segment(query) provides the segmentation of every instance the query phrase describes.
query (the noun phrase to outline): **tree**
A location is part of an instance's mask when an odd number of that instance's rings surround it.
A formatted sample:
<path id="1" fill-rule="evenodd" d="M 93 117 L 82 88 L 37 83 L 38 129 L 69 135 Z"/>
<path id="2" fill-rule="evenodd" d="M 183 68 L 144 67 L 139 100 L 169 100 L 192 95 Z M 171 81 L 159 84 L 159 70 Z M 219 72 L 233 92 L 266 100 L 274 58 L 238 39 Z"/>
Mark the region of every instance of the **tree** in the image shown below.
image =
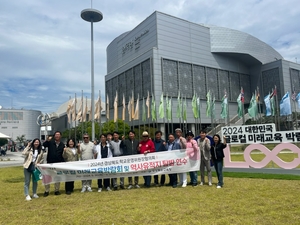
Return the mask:
<path id="1" fill-rule="evenodd" d="M 20 145 L 24 144 L 25 140 L 26 141 L 25 135 L 23 133 L 21 136 L 17 136 L 16 139 L 16 143 L 17 141 Z"/>
<path id="2" fill-rule="evenodd" d="M 8 140 L 6 139 L 0 138 L 0 146 L 3 146 L 8 143 Z"/>

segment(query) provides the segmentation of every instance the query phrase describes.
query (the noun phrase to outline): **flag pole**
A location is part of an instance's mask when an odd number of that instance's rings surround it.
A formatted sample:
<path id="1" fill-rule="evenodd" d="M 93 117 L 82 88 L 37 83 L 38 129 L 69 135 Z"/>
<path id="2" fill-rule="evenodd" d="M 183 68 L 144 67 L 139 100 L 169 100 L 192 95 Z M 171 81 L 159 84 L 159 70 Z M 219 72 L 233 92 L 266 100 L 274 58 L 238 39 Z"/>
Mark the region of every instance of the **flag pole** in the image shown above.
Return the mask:
<path id="1" fill-rule="evenodd" d="M 84 109 L 83 102 L 83 91 L 82 89 L 82 94 L 81 99 L 82 103 L 80 104 L 82 105 L 81 112 L 81 132 L 83 138 L 83 107 Z"/>
<path id="2" fill-rule="evenodd" d="M 76 105 L 77 101 L 76 96 L 76 92 L 75 94 L 75 104 L 74 105 L 75 109 L 74 107 L 75 113 L 75 119 L 74 117 L 75 121 L 75 137 L 74 138 L 76 144 L 76 116 L 77 118 L 76 111 Z"/>
<path id="3" fill-rule="evenodd" d="M 71 137 L 71 120 L 72 122 L 71 117 L 71 107 L 69 111 L 69 113 L 68 111 L 69 115 L 68 119 L 69 118 L 68 124 L 69 136 L 69 140 Z M 71 96 L 69 96 L 69 103 L 71 100 Z"/>
<path id="4" fill-rule="evenodd" d="M 275 101 L 277 114 L 277 122 L 278 126 L 277 124 L 278 128 L 278 132 L 279 131 L 281 130 L 280 123 L 280 117 L 279 106 L 278 102 L 277 89 L 276 84 L 275 87 L 275 93 L 276 93 L 275 97 Z"/>
<path id="5" fill-rule="evenodd" d="M 100 132 L 99 137 L 102 133 L 102 117 L 101 119 L 102 115 L 102 108 L 101 110 L 102 106 L 101 94 L 101 90 L 99 90 L 99 96 L 100 100 L 99 104 L 100 104 L 99 108 L 100 110 L 99 125 L 99 134 Z"/>

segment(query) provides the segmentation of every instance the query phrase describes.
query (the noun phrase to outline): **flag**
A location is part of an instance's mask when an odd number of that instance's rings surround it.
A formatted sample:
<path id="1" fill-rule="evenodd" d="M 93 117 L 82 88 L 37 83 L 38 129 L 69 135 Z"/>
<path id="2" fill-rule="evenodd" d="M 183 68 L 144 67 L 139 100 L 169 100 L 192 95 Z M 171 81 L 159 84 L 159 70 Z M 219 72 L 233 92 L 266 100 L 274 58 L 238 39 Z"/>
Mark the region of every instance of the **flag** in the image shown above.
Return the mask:
<path id="1" fill-rule="evenodd" d="M 300 93 L 298 93 L 297 97 L 296 95 L 296 100 L 298 104 L 298 108 L 300 108 Z"/>
<path id="2" fill-rule="evenodd" d="M 166 115 L 167 119 L 171 121 L 172 119 L 172 98 L 171 96 L 169 100 L 168 98 L 167 107 L 167 111 Z"/>
<path id="3" fill-rule="evenodd" d="M 167 111 L 169 110 L 168 103 L 169 105 L 168 100 L 168 94 L 166 97 L 166 104 L 165 102 L 166 108 L 166 118 L 168 121 L 168 116 L 169 112 Z"/>
<path id="4" fill-rule="evenodd" d="M 147 99 L 146 99 L 147 113 L 147 118 L 150 118 L 150 101 L 149 90 L 148 92 Z"/>
<path id="5" fill-rule="evenodd" d="M 251 96 L 253 97 L 251 98 L 248 110 L 248 115 L 249 113 L 250 118 L 256 118 L 258 113 L 257 103 L 256 98 L 256 94 Z"/>
<path id="6" fill-rule="evenodd" d="M 122 120 L 125 121 L 125 114 L 126 110 L 125 97 L 123 92 L 123 98 L 122 103 L 123 107 L 122 112 Z"/>
<path id="7" fill-rule="evenodd" d="M 136 102 L 136 106 L 134 114 L 134 120 L 139 120 L 139 94 Z"/>
<path id="8" fill-rule="evenodd" d="M 289 92 L 287 92 L 283 97 L 280 102 L 280 116 L 284 116 L 291 115 L 292 113 L 291 109 L 291 105 L 290 101 Z"/>
<path id="9" fill-rule="evenodd" d="M 152 94 L 152 100 L 151 111 L 152 121 L 156 121 L 156 106 L 155 99 L 153 93 Z"/>
<path id="10" fill-rule="evenodd" d="M 243 116 L 242 107 L 242 103 L 243 105 L 242 100 L 241 93 L 240 93 L 237 99 L 238 108 L 237 112 L 239 117 L 241 118 Z"/>
<path id="11" fill-rule="evenodd" d="M 71 105 L 72 122 L 73 121 L 77 120 L 76 119 L 76 105 L 77 101 L 75 97 Z"/>
<path id="12" fill-rule="evenodd" d="M 195 92 L 192 99 L 192 108 L 193 114 L 195 119 L 197 119 L 199 115 L 197 104 L 197 98 L 195 94 Z"/>
<path id="13" fill-rule="evenodd" d="M 215 118 L 215 95 L 213 98 L 211 110 L 212 112 L 212 117 Z"/>
<path id="14" fill-rule="evenodd" d="M 81 121 L 82 121 L 82 114 L 83 102 L 83 98 L 81 98 L 81 100 L 79 108 L 78 113 L 76 117 L 76 120 Z"/>
<path id="15" fill-rule="evenodd" d="M 134 94 L 132 90 L 131 106 L 131 117 L 134 121 L 135 114 L 134 99 Z"/>
<path id="16" fill-rule="evenodd" d="M 95 108 L 94 117 L 95 120 L 100 119 L 101 113 L 101 109 L 100 102 L 101 104 L 100 96 L 99 96 L 95 104 Z"/>
<path id="17" fill-rule="evenodd" d="M 83 111 L 82 120 L 82 122 L 86 122 L 86 118 L 88 110 L 87 102 L 87 98 L 86 97 L 86 102 L 85 107 Z"/>
<path id="18" fill-rule="evenodd" d="M 70 124 L 71 118 L 71 113 L 72 99 L 70 99 L 68 103 L 68 106 L 66 112 L 67 113 L 68 121 Z"/>
<path id="19" fill-rule="evenodd" d="M 118 94 L 116 90 L 116 94 L 114 102 L 114 122 L 116 122 L 118 118 Z"/>
<path id="20" fill-rule="evenodd" d="M 293 88 L 293 93 L 291 97 L 294 102 L 296 99 L 296 94 L 294 86 Z"/>
<path id="21" fill-rule="evenodd" d="M 228 117 L 228 112 L 227 114 L 228 110 L 228 101 L 226 91 L 225 92 L 225 93 L 222 99 L 221 108 L 221 118 L 223 118 L 223 119 Z"/>
<path id="22" fill-rule="evenodd" d="M 241 101 L 244 105 L 244 91 L 242 87 L 241 88 Z"/>
<path id="23" fill-rule="evenodd" d="M 264 97 L 264 101 L 266 106 L 266 116 L 271 116 L 271 105 L 270 98 L 270 94 L 268 94 L 268 95 Z"/>
<path id="24" fill-rule="evenodd" d="M 109 98 L 107 94 L 106 105 L 106 117 L 108 121 L 109 119 Z"/>
<path id="25" fill-rule="evenodd" d="M 182 118 L 182 102 L 180 96 L 180 92 L 178 93 L 177 104 L 177 113 L 176 111 L 177 118 Z"/>
<path id="26" fill-rule="evenodd" d="M 144 121 L 145 123 L 146 119 L 146 115 L 145 102 L 144 98 L 143 97 L 142 108 L 142 121 Z"/>
<path id="27" fill-rule="evenodd" d="M 257 86 L 256 98 L 256 102 L 259 102 L 260 101 L 260 97 L 259 88 Z"/>
<path id="28" fill-rule="evenodd" d="M 209 90 L 206 96 L 207 100 L 206 115 L 207 117 L 211 117 L 211 95 L 210 90 Z"/>
<path id="29" fill-rule="evenodd" d="M 276 113 L 275 106 L 275 95 L 270 95 L 273 97 L 270 98 L 271 110 L 271 115 L 274 116 L 275 116 L 275 111 Z M 273 91 L 272 92 L 273 94 Z"/>
<path id="30" fill-rule="evenodd" d="M 131 112 L 132 114 L 132 108 L 131 110 L 132 105 L 131 102 L 131 98 L 129 97 L 128 105 L 128 109 L 129 121 L 131 121 L 132 117 Z"/>
<path id="31" fill-rule="evenodd" d="M 159 109 L 159 116 L 160 118 L 164 118 L 164 103 L 163 92 L 161 95 Z"/>
<path id="32" fill-rule="evenodd" d="M 187 109 L 186 96 L 185 99 L 183 106 L 183 121 L 187 121 Z"/>
<path id="33" fill-rule="evenodd" d="M 198 113 L 197 111 L 198 115 L 198 118 L 202 119 L 199 117 L 201 117 L 200 110 L 200 99 L 196 94 L 197 100 L 196 101 L 197 107 Z"/>

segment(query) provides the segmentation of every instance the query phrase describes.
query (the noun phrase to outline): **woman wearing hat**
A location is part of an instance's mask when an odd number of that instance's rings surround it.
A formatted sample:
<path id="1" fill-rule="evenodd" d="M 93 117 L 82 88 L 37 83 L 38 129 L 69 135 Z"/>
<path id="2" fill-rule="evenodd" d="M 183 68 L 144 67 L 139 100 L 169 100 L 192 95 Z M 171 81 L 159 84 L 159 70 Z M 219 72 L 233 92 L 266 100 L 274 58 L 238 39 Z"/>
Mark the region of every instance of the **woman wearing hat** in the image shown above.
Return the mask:
<path id="1" fill-rule="evenodd" d="M 142 140 L 139 144 L 138 151 L 139 149 L 140 154 L 144 154 L 146 155 L 148 153 L 155 152 L 155 147 L 153 141 L 149 139 L 149 135 L 147 131 L 144 131 L 142 134 Z M 145 187 L 149 188 L 151 183 L 151 176 L 142 176 L 144 177 Z"/>

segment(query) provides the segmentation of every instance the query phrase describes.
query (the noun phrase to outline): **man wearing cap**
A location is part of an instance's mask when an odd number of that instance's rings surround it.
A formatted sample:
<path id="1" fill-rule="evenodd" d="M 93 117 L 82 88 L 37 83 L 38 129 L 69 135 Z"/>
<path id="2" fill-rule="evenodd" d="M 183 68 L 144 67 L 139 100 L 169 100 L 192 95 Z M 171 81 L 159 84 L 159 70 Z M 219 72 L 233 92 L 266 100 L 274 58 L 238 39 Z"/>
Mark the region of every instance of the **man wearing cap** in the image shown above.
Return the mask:
<path id="1" fill-rule="evenodd" d="M 177 143 L 181 146 L 181 149 L 186 149 L 186 143 L 187 143 L 185 138 L 183 137 L 182 136 L 182 130 L 180 128 L 176 128 L 178 129 L 175 129 L 176 138 L 175 141 Z M 187 174 L 185 173 L 180 173 L 179 176 L 180 181 L 180 185 L 182 185 L 182 187 L 186 187 L 187 185 Z"/>
<path id="2" fill-rule="evenodd" d="M 86 132 L 83 136 L 83 138 L 84 142 L 80 144 L 79 143 L 78 154 L 80 154 L 80 159 L 83 160 L 88 160 L 93 159 L 94 155 L 94 143 L 90 141 L 89 136 Z M 86 191 L 92 192 L 91 183 L 92 185 L 92 180 L 82 180 L 82 189 L 81 191 L 82 193 Z"/>
<path id="3" fill-rule="evenodd" d="M 153 141 L 149 139 L 149 135 L 147 131 L 144 131 L 142 134 L 142 141 L 139 143 L 138 150 L 140 153 L 141 154 L 145 154 L 145 155 L 152 152 L 155 152 L 155 147 Z M 151 183 L 151 176 L 144 176 L 143 175 L 145 184 L 144 184 L 146 188 L 149 188 Z"/>
<path id="4" fill-rule="evenodd" d="M 193 138 L 194 138 L 194 135 L 192 131 L 188 131 L 186 135 L 187 145 L 186 143 L 186 148 L 189 149 L 193 149 L 194 153 L 194 154 L 199 156 L 199 149 L 197 143 Z M 189 172 L 191 181 L 193 187 L 196 187 L 197 185 L 197 177 L 198 179 L 197 171 L 191 171 Z"/>

